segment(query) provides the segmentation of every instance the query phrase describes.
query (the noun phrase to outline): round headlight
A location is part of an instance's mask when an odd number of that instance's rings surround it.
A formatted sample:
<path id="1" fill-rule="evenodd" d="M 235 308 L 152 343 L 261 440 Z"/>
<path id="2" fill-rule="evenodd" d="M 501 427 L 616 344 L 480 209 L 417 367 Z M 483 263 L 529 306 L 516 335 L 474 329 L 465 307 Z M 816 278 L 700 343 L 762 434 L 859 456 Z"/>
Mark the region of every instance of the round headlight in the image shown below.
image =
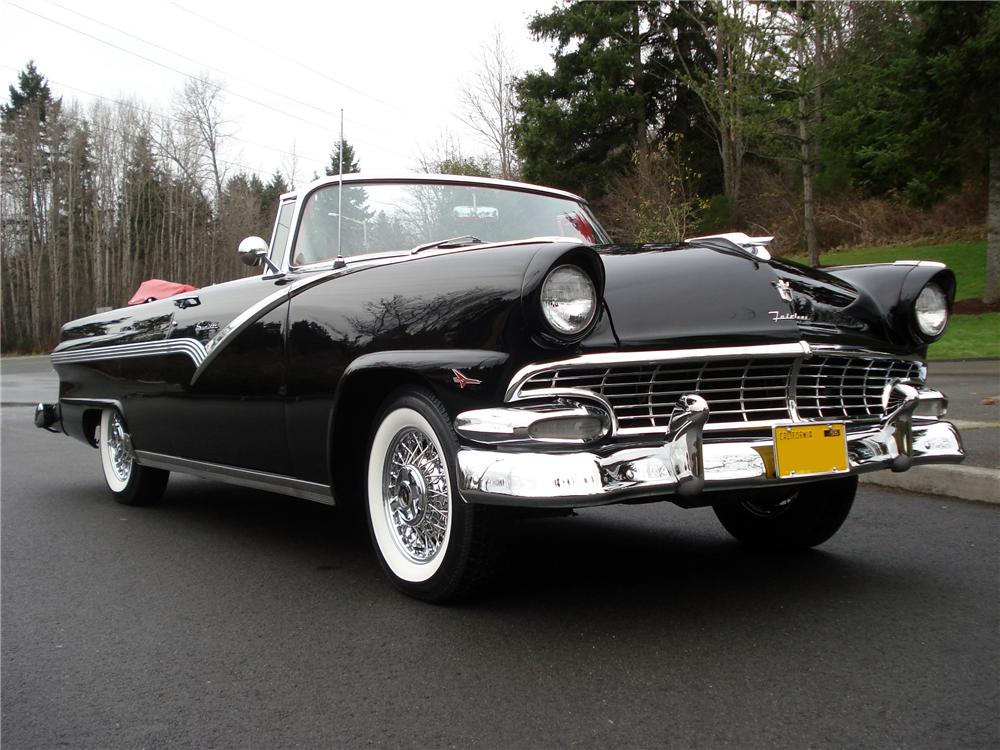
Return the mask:
<path id="1" fill-rule="evenodd" d="M 596 289 L 589 275 L 575 265 L 563 265 L 552 270 L 545 279 L 541 291 L 541 305 L 544 317 L 549 324 L 557 333 L 565 335 L 575 335 L 585 330 L 593 320 L 597 307 Z"/>
<path id="2" fill-rule="evenodd" d="M 914 306 L 916 322 L 919 329 L 922 334 L 929 337 L 936 337 L 942 333 L 948 321 L 947 297 L 942 289 L 934 283 L 928 283 L 922 290 L 918 296 Z"/>

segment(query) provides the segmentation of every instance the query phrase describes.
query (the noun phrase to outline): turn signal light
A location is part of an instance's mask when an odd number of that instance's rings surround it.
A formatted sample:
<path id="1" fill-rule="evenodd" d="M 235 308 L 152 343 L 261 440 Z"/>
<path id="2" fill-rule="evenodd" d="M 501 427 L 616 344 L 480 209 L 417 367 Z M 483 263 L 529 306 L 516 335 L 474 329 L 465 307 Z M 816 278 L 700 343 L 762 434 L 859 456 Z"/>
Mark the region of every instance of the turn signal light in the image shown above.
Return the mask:
<path id="1" fill-rule="evenodd" d="M 588 441 L 595 440 L 604 436 L 608 428 L 605 420 L 595 416 L 573 416 L 539 420 L 530 425 L 529 434 L 531 438 L 543 440 L 579 440 Z"/>

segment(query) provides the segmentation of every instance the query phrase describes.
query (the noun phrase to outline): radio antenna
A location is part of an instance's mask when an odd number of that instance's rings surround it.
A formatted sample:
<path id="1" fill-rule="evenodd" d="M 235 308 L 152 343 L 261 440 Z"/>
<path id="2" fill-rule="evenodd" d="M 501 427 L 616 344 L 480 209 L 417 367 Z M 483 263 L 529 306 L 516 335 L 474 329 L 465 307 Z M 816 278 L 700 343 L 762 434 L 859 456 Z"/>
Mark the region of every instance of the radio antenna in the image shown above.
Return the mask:
<path id="1" fill-rule="evenodd" d="M 343 187 L 343 164 L 344 142 L 343 108 L 341 108 L 340 113 L 339 166 L 338 208 L 337 257 L 333 266 L 340 267 L 344 265 L 342 250 L 342 209 Z"/>

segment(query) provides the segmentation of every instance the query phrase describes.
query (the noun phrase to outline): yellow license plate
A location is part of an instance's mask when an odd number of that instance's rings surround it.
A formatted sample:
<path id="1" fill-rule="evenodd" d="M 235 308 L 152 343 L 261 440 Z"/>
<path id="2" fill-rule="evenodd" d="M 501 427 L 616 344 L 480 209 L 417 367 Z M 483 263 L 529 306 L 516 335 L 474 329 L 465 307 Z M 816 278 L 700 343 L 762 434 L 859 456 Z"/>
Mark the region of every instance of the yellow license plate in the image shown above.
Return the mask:
<path id="1" fill-rule="evenodd" d="M 789 478 L 848 472 L 848 461 L 846 447 L 846 429 L 843 423 L 818 424 L 779 426 L 773 428 L 775 467 L 778 478 Z"/>

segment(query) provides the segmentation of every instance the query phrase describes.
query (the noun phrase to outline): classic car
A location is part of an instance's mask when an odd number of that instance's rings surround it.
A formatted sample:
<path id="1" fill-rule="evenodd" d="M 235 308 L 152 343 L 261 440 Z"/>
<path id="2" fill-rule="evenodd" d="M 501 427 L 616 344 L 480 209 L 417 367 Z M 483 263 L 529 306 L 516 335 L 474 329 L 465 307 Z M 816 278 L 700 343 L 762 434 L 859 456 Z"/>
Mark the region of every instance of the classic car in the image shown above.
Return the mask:
<path id="1" fill-rule="evenodd" d="M 926 385 L 925 348 L 944 333 L 954 297 L 955 275 L 941 264 L 919 261 L 814 270 L 770 255 L 765 239 L 736 234 L 638 246 L 614 245 L 585 200 L 566 191 L 466 176 L 342 176 L 317 181 L 281 197 L 270 241 L 248 237 L 238 253 L 261 274 L 71 321 L 51 357 L 60 381 L 58 403 L 38 405 L 35 424 L 79 439 L 98 449 L 107 487 L 122 504 L 146 504 L 161 497 L 170 471 L 185 473 L 326 503 L 360 503 L 378 559 L 391 583 L 411 596 L 441 602 L 470 592 L 483 575 L 492 523 L 511 514 L 558 513 L 587 506 L 668 500 L 686 508 L 712 507 L 725 529 L 747 545 L 788 550 L 816 546 L 835 534 L 852 508 L 859 473 L 963 460 L 961 437 L 945 417 L 946 397 Z"/>

